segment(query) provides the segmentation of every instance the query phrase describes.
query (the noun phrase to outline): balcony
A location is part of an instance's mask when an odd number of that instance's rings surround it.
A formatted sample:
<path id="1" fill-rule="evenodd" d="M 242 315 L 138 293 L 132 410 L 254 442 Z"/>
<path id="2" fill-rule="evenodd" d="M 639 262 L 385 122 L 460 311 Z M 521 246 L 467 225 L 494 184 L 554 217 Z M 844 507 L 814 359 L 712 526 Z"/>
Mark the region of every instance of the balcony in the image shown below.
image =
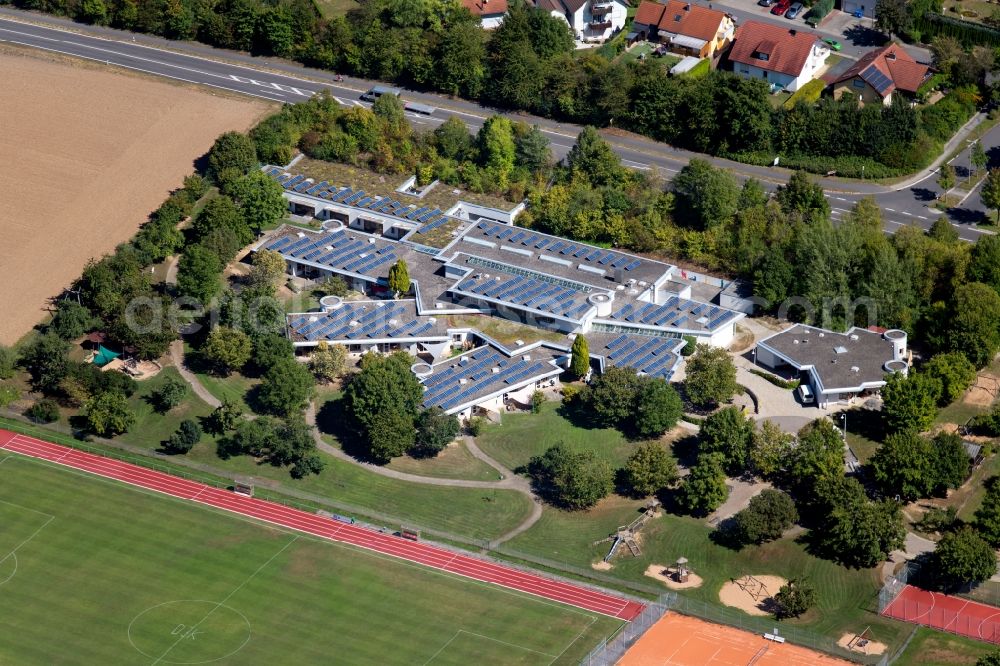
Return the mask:
<path id="1" fill-rule="evenodd" d="M 595 17 L 587 24 L 588 29 L 593 30 L 604 30 L 612 27 L 612 21 L 608 18 L 603 19 Z"/>

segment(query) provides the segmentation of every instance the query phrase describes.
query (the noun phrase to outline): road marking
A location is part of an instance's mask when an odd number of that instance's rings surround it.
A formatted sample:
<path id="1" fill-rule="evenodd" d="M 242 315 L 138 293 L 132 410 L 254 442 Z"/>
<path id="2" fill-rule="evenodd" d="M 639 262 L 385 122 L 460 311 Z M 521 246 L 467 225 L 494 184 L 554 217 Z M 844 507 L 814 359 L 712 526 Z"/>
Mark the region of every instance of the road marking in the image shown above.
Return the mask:
<path id="1" fill-rule="evenodd" d="M 0 28 L 0 31 L 41 39 L 47 40 L 48 41 L 59 42 L 63 40 L 61 40 L 23 32 L 6 28 Z"/>
<path id="2" fill-rule="evenodd" d="M 634 168 L 645 170 L 649 170 L 652 168 L 649 166 L 641 163 L 625 159 L 621 159 L 622 163 L 630 166 Z"/>
<path id="3" fill-rule="evenodd" d="M 907 211 L 901 211 L 901 212 L 903 215 L 912 216 L 912 213 L 911 213 Z"/>
<path id="4" fill-rule="evenodd" d="M 896 211 L 893 209 L 889 208 L 885 208 L 886 211 L 895 213 Z"/>
<path id="5" fill-rule="evenodd" d="M 849 200 L 843 197 L 840 197 L 838 196 L 833 198 L 837 199 L 835 200 L 847 202 Z"/>

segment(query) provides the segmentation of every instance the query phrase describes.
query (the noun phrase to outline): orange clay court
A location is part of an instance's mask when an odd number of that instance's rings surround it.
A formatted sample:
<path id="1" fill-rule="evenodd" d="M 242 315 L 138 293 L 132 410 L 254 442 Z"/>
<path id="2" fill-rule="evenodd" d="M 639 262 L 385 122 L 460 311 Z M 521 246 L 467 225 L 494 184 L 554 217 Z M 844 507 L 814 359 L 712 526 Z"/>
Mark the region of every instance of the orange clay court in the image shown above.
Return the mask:
<path id="1" fill-rule="evenodd" d="M 798 646 L 766 640 L 761 636 L 737 629 L 710 623 L 669 611 L 635 643 L 618 662 L 617 666 L 744 666 L 752 663 L 756 666 L 817 666 L 849 665 L 849 662 Z"/>

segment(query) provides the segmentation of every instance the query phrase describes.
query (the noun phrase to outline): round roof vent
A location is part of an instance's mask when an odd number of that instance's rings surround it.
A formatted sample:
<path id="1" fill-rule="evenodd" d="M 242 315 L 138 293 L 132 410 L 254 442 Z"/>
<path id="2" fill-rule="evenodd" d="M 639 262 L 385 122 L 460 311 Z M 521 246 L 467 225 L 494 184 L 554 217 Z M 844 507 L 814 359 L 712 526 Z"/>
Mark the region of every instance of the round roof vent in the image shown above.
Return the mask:
<path id="1" fill-rule="evenodd" d="M 891 360 L 885 363 L 884 368 L 887 372 L 894 373 L 904 373 L 907 371 L 908 367 L 907 363 L 902 360 Z"/>
<path id="2" fill-rule="evenodd" d="M 884 336 L 886 339 L 893 340 L 899 340 L 904 339 L 906 335 L 905 331 L 897 329 L 892 329 L 885 331 Z"/>
<path id="3" fill-rule="evenodd" d="M 344 224 L 340 220 L 334 219 L 323 222 L 322 227 L 324 231 L 331 232 L 335 232 L 344 229 Z"/>
<path id="4" fill-rule="evenodd" d="M 338 309 L 343 306 L 343 298 L 335 295 L 328 295 L 320 299 L 320 306 L 326 311 L 330 311 Z"/>
<path id="5" fill-rule="evenodd" d="M 422 362 L 418 362 L 411 366 L 411 372 L 418 378 L 423 378 L 432 374 L 433 370 L 430 364 Z"/>

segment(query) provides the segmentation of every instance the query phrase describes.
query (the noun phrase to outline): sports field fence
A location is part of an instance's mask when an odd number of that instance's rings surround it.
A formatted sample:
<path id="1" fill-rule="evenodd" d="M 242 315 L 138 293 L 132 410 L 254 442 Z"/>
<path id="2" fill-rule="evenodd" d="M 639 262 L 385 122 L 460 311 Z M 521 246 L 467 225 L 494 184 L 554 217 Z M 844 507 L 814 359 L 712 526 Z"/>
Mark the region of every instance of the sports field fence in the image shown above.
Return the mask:
<path id="1" fill-rule="evenodd" d="M 878 597 L 878 611 L 880 615 L 899 595 L 907 585 L 912 573 L 915 573 L 915 565 L 907 561 L 900 570 L 891 576 L 887 578 L 879 592 Z"/>
<path id="2" fill-rule="evenodd" d="M 581 666 L 613 666 L 638 639 L 664 616 L 671 608 L 677 597 L 676 593 L 668 593 L 662 596 L 655 602 L 649 603 L 643 611 L 630 622 L 623 625 L 615 632 L 604 639 L 587 654 L 581 662 Z"/>

